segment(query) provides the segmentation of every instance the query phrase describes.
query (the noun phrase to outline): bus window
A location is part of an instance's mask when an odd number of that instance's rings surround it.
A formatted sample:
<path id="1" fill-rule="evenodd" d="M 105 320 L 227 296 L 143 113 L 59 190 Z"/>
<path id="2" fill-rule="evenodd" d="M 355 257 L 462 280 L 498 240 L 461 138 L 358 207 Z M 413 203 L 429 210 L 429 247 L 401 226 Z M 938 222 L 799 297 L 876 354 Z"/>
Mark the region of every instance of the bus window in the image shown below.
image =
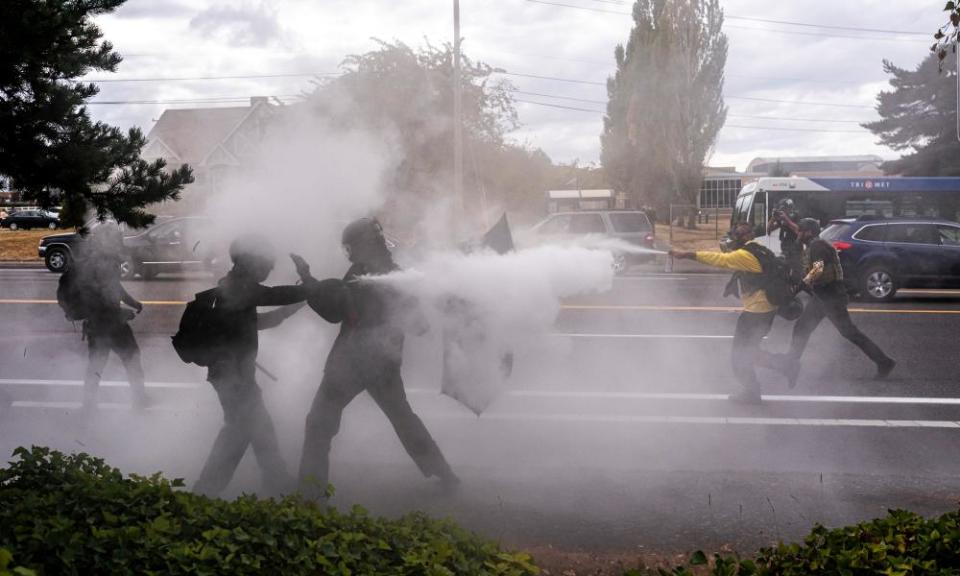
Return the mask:
<path id="1" fill-rule="evenodd" d="M 766 233 L 767 217 L 767 212 L 766 210 L 765 195 L 754 194 L 754 200 L 752 208 L 752 225 L 756 228 L 762 228 Z"/>
<path id="2" fill-rule="evenodd" d="M 870 199 L 862 200 L 847 200 L 845 208 L 845 217 L 857 217 L 865 215 L 887 217 L 894 217 L 894 207 L 893 202 L 889 201 L 871 200 Z"/>
<path id="3" fill-rule="evenodd" d="M 753 198 L 753 194 L 745 194 L 738 197 L 732 217 L 731 227 L 739 223 L 748 222 L 748 215 L 751 202 Z"/>

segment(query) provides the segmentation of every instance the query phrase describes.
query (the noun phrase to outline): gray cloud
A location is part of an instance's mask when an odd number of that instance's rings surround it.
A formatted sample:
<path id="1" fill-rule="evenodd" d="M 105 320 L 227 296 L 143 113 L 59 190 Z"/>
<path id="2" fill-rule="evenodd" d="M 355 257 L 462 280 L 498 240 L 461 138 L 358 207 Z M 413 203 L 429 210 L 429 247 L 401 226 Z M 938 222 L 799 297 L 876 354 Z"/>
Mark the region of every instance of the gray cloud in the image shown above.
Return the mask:
<path id="1" fill-rule="evenodd" d="M 203 34 L 218 35 L 232 45 L 241 46 L 265 46 L 281 39 L 282 31 L 276 12 L 262 2 L 258 7 L 221 5 L 209 8 L 199 13 L 190 20 L 190 29 Z"/>
<path id="2" fill-rule="evenodd" d="M 179 0 L 154 0 L 142 1 L 131 1 L 122 5 L 113 14 L 116 18 L 127 19 L 182 19 L 195 13 L 196 9 Z"/>

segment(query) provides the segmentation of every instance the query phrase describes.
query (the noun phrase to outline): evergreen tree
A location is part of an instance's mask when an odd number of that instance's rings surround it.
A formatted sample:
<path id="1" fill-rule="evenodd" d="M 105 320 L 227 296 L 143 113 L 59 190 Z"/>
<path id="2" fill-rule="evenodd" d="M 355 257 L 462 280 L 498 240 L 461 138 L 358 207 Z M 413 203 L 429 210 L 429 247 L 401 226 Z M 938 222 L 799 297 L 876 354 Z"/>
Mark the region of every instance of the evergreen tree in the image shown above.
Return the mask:
<path id="1" fill-rule="evenodd" d="M 723 13 L 718 0 L 637 0 L 633 6 L 634 27 L 626 45 L 618 45 L 615 51 L 617 71 L 607 82 L 609 100 L 601 140 L 601 161 L 614 187 L 631 195 L 638 204 L 653 204 L 663 209 L 670 202 L 696 204 L 703 175 L 703 167 L 726 117 L 727 110 L 722 97 L 723 77 L 727 53 L 727 37 L 722 33 Z"/>
<path id="2" fill-rule="evenodd" d="M 77 80 L 91 71 L 114 72 L 122 59 L 91 19 L 113 11 L 125 0 L 1 0 L 0 5 L 0 176 L 10 188 L 45 207 L 62 202 L 64 219 L 78 225 L 91 207 L 100 216 L 112 215 L 119 221 L 141 227 L 154 219 L 144 208 L 153 203 L 177 198 L 182 187 L 192 181 L 191 169 L 186 165 L 168 172 L 162 159 L 149 163 L 138 156 L 146 140 L 137 127 L 125 134 L 117 128 L 90 119 L 84 102 L 98 93 L 97 85 Z"/>
<path id="3" fill-rule="evenodd" d="M 886 173 L 910 176 L 960 176 L 960 143 L 957 136 L 957 113 L 955 55 L 947 55 L 944 70 L 940 72 L 938 55 L 931 54 L 914 70 L 901 69 L 888 61 L 884 61 L 884 70 L 893 77 L 889 80 L 893 90 L 881 92 L 878 96 L 877 112 L 883 119 L 862 125 L 878 136 L 881 143 L 895 150 L 913 150 L 897 160 L 884 163 L 883 168 Z"/>

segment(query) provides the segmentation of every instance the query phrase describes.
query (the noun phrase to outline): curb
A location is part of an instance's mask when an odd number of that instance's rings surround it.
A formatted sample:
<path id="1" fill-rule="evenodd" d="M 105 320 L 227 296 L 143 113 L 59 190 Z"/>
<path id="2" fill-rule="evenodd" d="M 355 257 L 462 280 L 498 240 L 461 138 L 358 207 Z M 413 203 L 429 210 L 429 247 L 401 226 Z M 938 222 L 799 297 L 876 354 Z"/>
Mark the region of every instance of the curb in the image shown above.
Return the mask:
<path id="1" fill-rule="evenodd" d="M 0 269 L 46 269 L 45 264 L 41 261 L 0 261 Z"/>

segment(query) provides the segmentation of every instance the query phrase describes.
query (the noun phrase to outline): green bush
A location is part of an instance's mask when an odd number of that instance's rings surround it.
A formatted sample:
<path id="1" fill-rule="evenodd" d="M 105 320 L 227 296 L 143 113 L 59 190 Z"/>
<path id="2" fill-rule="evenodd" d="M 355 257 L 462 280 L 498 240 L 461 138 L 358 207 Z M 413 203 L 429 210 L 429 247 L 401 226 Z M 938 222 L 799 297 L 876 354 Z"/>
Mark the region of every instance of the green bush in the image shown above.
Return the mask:
<path id="1" fill-rule="evenodd" d="M 886 517 L 852 526 L 829 530 L 818 523 L 802 544 L 785 544 L 763 549 L 752 559 L 744 560 L 716 555 L 710 573 L 717 576 L 797 576 L 820 575 L 862 576 L 873 575 L 902 576 L 943 576 L 960 574 L 960 512 L 953 512 L 931 519 L 926 519 L 914 513 L 892 509 Z M 694 573 L 687 567 L 679 567 L 670 572 L 659 570 L 661 576 L 689 576 Z M 703 566 L 709 563 L 702 552 L 696 552 L 689 563 L 694 566 Z"/>
<path id="2" fill-rule="evenodd" d="M 182 480 L 167 481 L 158 474 L 149 477 L 123 476 L 120 471 L 87 454 L 67 455 L 45 448 L 17 449 L 8 469 L 0 469 L 0 550 L 0 574 L 27 574 L 6 568 L 11 551 L 18 563 L 43 575 L 120 574 L 170 575 L 265 574 L 301 575 L 526 575 L 539 573 L 527 555 L 507 553 L 447 521 L 437 521 L 415 513 L 396 520 L 373 518 L 358 506 L 348 513 L 322 509 L 297 497 L 264 501 L 248 495 L 233 501 L 211 499 L 181 490 Z"/>

